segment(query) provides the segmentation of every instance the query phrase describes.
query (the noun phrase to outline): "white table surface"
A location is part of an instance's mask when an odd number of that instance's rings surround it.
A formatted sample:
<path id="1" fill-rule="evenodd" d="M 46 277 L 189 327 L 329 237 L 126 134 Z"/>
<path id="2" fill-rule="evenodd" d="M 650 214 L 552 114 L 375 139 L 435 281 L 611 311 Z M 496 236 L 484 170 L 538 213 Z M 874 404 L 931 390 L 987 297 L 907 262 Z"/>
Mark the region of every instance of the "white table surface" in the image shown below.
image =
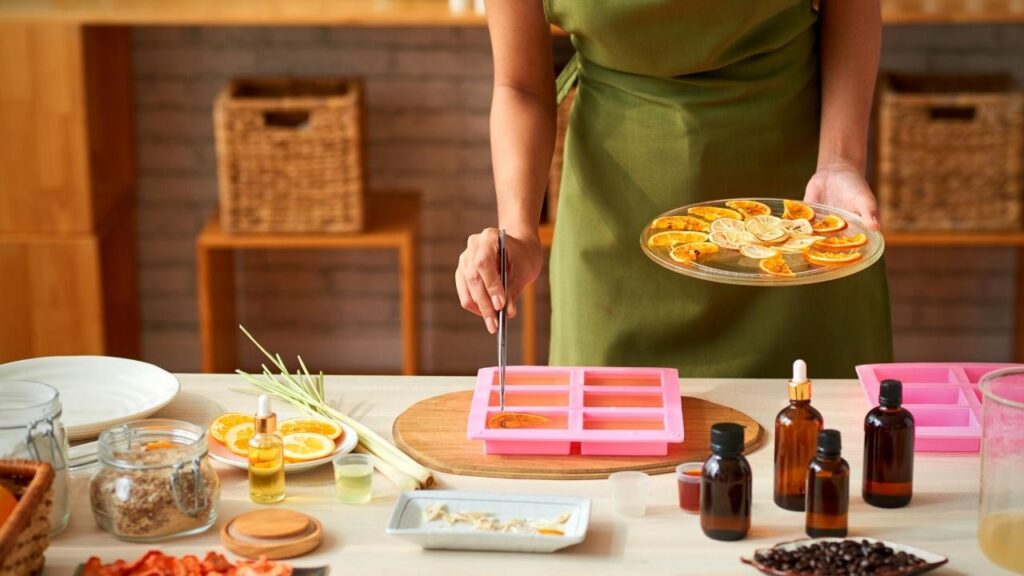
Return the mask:
<path id="1" fill-rule="evenodd" d="M 754 570 L 739 563 L 739 557 L 775 543 L 804 537 L 804 515 L 779 509 L 772 500 L 772 422 L 777 411 L 787 403 L 784 380 L 721 380 L 683 380 L 682 393 L 704 398 L 742 410 L 757 419 L 770 433 L 763 447 L 749 455 L 754 477 L 753 527 L 747 539 L 729 543 L 710 540 L 700 531 L 699 518 L 678 509 L 675 478 L 670 474 L 654 476 L 647 516 L 639 519 L 620 519 L 612 509 L 606 480 L 563 481 L 511 480 L 438 474 L 440 488 L 586 496 L 593 499 L 591 526 L 585 543 L 548 555 L 428 551 L 384 533 L 397 490 L 383 476 L 375 475 L 373 502 L 363 506 L 345 506 L 335 500 L 330 466 L 288 477 L 286 505 L 322 520 L 326 537 L 319 550 L 293 562 L 298 566 L 332 565 L 334 575 L 379 574 L 622 574 L 631 569 L 644 574 L 755 574 Z M 868 407 L 856 380 L 815 381 L 812 402 L 824 415 L 826 425 L 843 431 L 844 455 L 851 465 L 850 537 L 869 536 L 918 546 L 951 557 L 948 565 L 933 574 L 1008 575 L 984 558 L 975 541 L 980 461 L 977 453 L 921 453 L 915 461 L 915 496 L 909 508 L 890 510 L 869 507 L 860 497 L 862 418 Z M 327 395 L 332 404 L 389 438 L 394 418 L 417 400 L 452 391 L 472 388 L 474 380 L 468 377 L 389 377 L 339 376 L 327 378 Z M 136 558 L 152 546 L 120 542 L 95 527 L 89 506 L 87 490 L 91 469 L 73 474 L 72 518 L 68 528 L 53 540 L 47 554 L 46 574 L 69 574 L 92 554 L 107 560 Z M 187 420 L 205 425 L 222 410 L 254 410 L 255 398 L 228 389 L 245 384 L 233 375 L 181 375 L 182 393 L 157 416 Z M 218 524 L 205 534 L 162 542 L 159 547 L 170 554 L 202 554 L 209 550 L 225 551 L 219 544 L 218 529 L 228 518 L 260 507 L 248 501 L 245 472 L 215 464 L 223 486 Z M 281 417 L 299 414 L 294 408 L 278 404 Z"/>

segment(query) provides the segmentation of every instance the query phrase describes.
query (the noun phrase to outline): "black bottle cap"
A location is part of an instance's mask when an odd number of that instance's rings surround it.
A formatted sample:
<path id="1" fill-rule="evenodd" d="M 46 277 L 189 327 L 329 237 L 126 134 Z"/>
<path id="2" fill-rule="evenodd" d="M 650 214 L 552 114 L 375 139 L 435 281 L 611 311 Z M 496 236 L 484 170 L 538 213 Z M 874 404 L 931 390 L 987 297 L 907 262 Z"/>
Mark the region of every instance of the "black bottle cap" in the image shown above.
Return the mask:
<path id="1" fill-rule="evenodd" d="M 738 424 L 734 423 L 723 422 L 712 425 L 710 435 L 710 448 L 712 453 L 716 455 L 729 457 L 741 455 L 744 443 L 744 427 Z"/>
<path id="2" fill-rule="evenodd" d="M 902 383 L 898 380 L 888 379 L 881 382 L 879 398 L 879 402 L 880 406 L 897 408 L 902 405 Z"/>
<path id="3" fill-rule="evenodd" d="M 819 454 L 831 456 L 838 456 L 841 452 L 841 434 L 838 430 L 832 429 L 826 429 L 819 432 L 817 450 Z"/>

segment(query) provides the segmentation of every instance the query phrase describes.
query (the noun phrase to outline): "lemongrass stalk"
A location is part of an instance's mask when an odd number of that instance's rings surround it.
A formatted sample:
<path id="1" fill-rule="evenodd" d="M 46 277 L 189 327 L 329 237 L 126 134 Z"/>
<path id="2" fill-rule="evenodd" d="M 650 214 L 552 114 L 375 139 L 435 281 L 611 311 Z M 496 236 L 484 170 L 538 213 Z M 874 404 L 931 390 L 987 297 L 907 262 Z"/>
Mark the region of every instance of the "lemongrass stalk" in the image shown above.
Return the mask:
<path id="1" fill-rule="evenodd" d="M 373 461 L 375 467 L 386 477 L 402 491 L 419 489 L 420 484 L 416 479 L 402 472 L 396 468 L 387 461 L 366 449 L 364 446 L 357 446 L 355 450 L 357 452 L 367 454 Z"/>

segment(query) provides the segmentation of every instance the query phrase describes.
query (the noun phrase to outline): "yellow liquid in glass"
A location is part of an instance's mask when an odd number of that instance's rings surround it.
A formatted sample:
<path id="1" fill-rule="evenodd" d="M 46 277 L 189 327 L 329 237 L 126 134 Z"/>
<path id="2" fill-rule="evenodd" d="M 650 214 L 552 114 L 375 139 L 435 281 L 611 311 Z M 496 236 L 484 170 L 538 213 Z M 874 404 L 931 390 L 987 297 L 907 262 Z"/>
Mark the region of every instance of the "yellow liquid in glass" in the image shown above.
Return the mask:
<path id="1" fill-rule="evenodd" d="M 342 503 L 351 504 L 364 504 L 370 502 L 372 495 L 372 484 L 373 466 L 361 464 L 348 464 L 335 467 L 334 471 L 338 498 Z"/>
<path id="2" fill-rule="evenodd" d="M 1024 517 L 1024 509 L 1010 512 L 1004 512 L 987 516 L 981 520 L 978 533 L 979 545 L 986 556 L 994 563 L 1013 572 L 1024 574 Z"/>

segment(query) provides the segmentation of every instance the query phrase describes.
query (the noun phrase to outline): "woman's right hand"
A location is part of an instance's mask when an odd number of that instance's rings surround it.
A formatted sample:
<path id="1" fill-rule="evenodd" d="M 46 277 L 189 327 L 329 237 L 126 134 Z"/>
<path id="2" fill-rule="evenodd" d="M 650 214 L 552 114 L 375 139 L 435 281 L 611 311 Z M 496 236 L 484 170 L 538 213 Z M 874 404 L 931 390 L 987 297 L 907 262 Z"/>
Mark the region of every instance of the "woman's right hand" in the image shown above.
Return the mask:
<path id="1" fill-rule="evenodd" d="M 456 286 L 462 307 L 482 317 L 489 333 L 495 334 L 497 330 L 497 313 L 508 301 L 508 318 L 516 317 L 517 309 L 515 302 L 521 291 L 538 277 L 543 263 L 543 250 L 536 234 L 516 236 L 506 231 L 506 245 L 508 294 L 504 294 L 500 274 L 499 245 L 499 229 L 487 228 L 480 233 L 471 235 L 468 239 L 466 248 L 461 255 L 455 275 Z"/>

